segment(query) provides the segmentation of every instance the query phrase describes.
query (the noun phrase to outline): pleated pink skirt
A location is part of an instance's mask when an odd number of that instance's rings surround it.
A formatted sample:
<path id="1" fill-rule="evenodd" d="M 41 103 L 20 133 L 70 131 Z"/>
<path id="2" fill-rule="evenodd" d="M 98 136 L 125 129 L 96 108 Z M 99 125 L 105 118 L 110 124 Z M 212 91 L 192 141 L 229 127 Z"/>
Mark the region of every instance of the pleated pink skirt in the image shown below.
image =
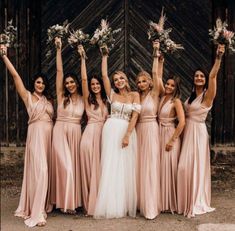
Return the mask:
<path id="1" fill-rule="evenodd" d="M 57 121 L 54 127 L 53 131 L 52 152 L 51 178 L 50 201 L 52 205 L 53 203 L 56 207 L 61 209 L 65 212 L 68 210 L 74 210 L 78 207 L 82 206 L 81 180 L 80 167 L 80 160 L 79 156 L 80 150 L 81 128 L 80 124 L 60 121 Z"/>

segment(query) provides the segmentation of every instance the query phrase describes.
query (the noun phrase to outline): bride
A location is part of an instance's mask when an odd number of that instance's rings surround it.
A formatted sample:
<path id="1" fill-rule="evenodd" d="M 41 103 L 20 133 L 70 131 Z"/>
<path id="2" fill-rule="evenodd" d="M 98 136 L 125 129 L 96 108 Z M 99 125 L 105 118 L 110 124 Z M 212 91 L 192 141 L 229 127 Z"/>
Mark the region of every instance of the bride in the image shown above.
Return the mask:
<path id="1" fill-rule="evenodd" d="M 112 78 L 114 86 L 112 90 L 108 75 L 107 64 L 108 55 L 102 54 L 102 76 L 106 93 L 111 105 L 111 114 L 104 125 L 102 135 L 101 170 L 101 175 L 94 217 L 97 218 L 119 218 L 128 215 L 134 217 L 136 216 L 137 201 L 136 182 L 136 172 L 135 165 L 137 146 L 135 126 L 140 110 L 140 104 L 139 93 L 130 91 L 130 88 L 127 77 L 122 71 L 116 71 Z"/>

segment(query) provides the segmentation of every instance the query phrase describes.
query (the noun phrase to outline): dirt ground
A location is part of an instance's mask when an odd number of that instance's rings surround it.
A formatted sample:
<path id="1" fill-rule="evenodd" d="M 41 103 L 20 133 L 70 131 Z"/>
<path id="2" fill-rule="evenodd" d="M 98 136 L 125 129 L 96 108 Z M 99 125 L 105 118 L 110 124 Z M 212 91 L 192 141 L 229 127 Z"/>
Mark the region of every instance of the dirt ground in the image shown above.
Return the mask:
<path id="1" fill-rule="evenodd" d="M 33 230 L 58 231 L 111 231 L 115 230 L 119 231 L 139 231 L 143 230 L 150 231 L 229 231 L 235 231 L 235 170 L 233 166 L 225 165 L 218 165 L 212 167 L 212 206 L 216 208 L 214 212 L 198 216 L 191 219 L 186 218 L 180 215 L 172 215 L 168 213 L 160 214 L 155 220 L 147 220 L 138 215 L 137 218 L 128 218 L 104 220 L 96 220 L 90 217 L 85 217 L 82 212 L 75 215 L 64 215 L 57 211 L 55 211 L 48 215 L 47 224 L 45 227 L 34 227 Z M 14 158 L 7 156 L 1 154 L 1 231 L 18 231 L 31 230 L 25 226 L 22 219 L 13 216 L 14 210 L 18 207 L 23 168 L 23 159 L 22 155 L 14 155 Z"/>

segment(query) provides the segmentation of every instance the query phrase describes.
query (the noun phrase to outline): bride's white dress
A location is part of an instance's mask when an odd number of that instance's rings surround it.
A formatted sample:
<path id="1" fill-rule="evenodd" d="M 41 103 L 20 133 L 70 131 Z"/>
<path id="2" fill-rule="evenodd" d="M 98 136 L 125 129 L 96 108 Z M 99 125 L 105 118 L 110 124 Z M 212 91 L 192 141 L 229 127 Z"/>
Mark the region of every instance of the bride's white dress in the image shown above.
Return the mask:
<path id="1" fill-rule="evenodd" d="M 122 149 L 122 140 L 127 130 L 130 118 L 133 110 L 139 112 L 140 112 L 140 104 L 123 103 L 115 101 L 111 103 L 111 115 L 106 121 L 103 128 L 102 135 L 101 167 L 101 175 L 98 194 L 94 216 L 96 218 L 119 218 L 128 215 L 134 217 L 136 216 L 137 203 L 136 180 L 136 163 L 137 143 L 135 130 L 133 130 L 129 140 L 129 145 Z"/>

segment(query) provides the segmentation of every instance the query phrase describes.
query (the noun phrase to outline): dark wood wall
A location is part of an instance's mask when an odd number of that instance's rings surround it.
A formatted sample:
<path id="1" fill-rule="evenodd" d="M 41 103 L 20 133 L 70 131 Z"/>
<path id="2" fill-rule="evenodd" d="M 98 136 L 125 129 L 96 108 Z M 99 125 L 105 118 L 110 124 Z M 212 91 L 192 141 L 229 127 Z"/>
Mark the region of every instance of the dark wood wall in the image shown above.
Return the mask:
<path id="1" fill-rule="evenodd" d="M 173 27 L 172 38 L 184 45 L 185 50 L 174 56 L 166 56 L 164 78 L 173 73 L 179 76 L 182 81 L 182 97 L 184 101 L 191 91 L 193 70 L 199 67 L 210 70 L 214 60 L 214 46 L 209 42 L 208 29 L 212 27 L 217 16 L 221 16 L 223 20 L 228 20 L 230 30 L 235 30 L 234 19 L 235 10 L 233 1 L 217 1 L 201 0 L 195 1 L 187 0 L 183 1 L 177 0 L 161 0 L 157 1 L 149 0 L 112 0 L 108 1 L 94 0 L 72 0 L 68 1 L 60 0 L 40 0 L 36 1 L 16 0 L 2 0 L 0 8 L 1 30 L 9 19 L 13 18 L 19 30 L 18 37 L 19 47 L 15 52 L 12 48 L 9 53 L 9 57 L 16 67 L 23 79 L 26 86 L 30 87 L 31 78 L 34 73 L 42 71 L 47 73 L 53 93 L 55 89 L 55 54 L 48 58 L 46 54 L 49 47 L 46 43 L 47 36 L 46 31 L 49 26 L 59 23 L 60 24 L 67 19 L 71 24 L 71 28 L 83 28 L 85 32 L 92 33 L 99 24 L 102 18 L 107 18 L 113 28 L 122 28 L 116 39 L 115 47 L 110 54 L 109 63 L 110 76 L 117 69 L 124 70 L 129 76 L 133 89 L 136 74 L 142 69 L 151 72 L 152 59 L 151 55 L 152 51 L 151 44 L 147 39 L 148 20 L 158 21 L 163 5 L 167 16 L 166 27 Z M 218 79 L 218 93 L 212 113 L 212 121 L 207 124 L 212 126 L 212 144 L 222 144 L 231 145 L 235 143 L 234 124 L 234 89 L 235 67 L 234 55 L 226 55 Z M 11 78 L 5 70 L 4 65 L 0 61 L 0 101 L 1 105 L 0 112 L 1 145 L 12 143 L 20 144 L 25 141 L 27 126 L 27 115 L 22 101 L 18 98 Z M 64 72 L 79 72 L 79 60 L 72 58 L 73 51 L 68 45 L 64 44 L 63 50 Z M 98 49 L 89 49 L 87 53 L 88 75 L 95 72 L 100 75 L 100 57 Z"/>
<path id="2" fill-rule="evenodd" d="M 11 61 L 18 71 L 28 89 L 30 89 L 31 77 L 35 73 L 41 68 L 40 59 L 40 52 L 41 48 L 40 44 L 41 28 L 40 23 L 41 10 L 40 12 L 41 6 L 40 1 L 28 1 L 24 0 L 20 1 L 12 0 L 0 0 L 0 33 L 2 32 L 10 19 L 13 19 L 14 25 L 16 25 L 18 29 L 17 42 L 20 46 L 16 49 L 9 49 L 8 54 Z M 19 144 L 25 140 L 27 129 L 27 114 L 24 106 L 15 89 L 14 83 L 5 68 L 2 61 L 0 61 L 0 135 L 1 145 L 7 145 L 10 143 Z"/>
<path id="3" fill-rule="evenodd" d="M 212 111 L 213 116 L 212 125 L 212 143 L 216 145 L 219 144 L 235 145 L 235 53 L 231 54 L 227 52 L 225 56 L 223 64 L 218 80 L 218 85 L 217 94 Z M 229 28 L 230 30 L 235 31 L 235 0 L 229 0 L 225 1 L 221 0 L 214 0 L 212 7 L 212 18 L 215 19 L 219 17 L 228 22 Z"/>

